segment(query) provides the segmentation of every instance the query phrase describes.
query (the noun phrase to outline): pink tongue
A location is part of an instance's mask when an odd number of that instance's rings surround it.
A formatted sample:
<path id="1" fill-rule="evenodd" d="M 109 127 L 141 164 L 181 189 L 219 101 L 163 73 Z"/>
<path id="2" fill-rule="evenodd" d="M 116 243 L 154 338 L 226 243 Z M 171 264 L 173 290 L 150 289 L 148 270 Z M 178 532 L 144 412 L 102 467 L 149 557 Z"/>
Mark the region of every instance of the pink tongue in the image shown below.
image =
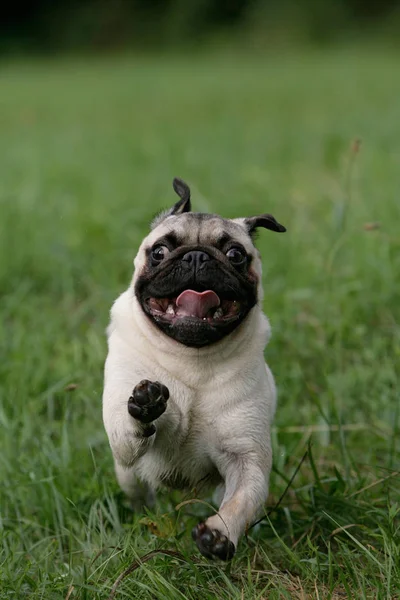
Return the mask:
<path id="1" fill-rule="evenodd" d="M 176 300 L 177 309 L 176 314 L 180 316 L 188 316 L 202 318 L 206 317 L 209 310 L 220 305 L 220 300 L 217 294 L 210 290 L 199 293 L 193 290 L 185 290 L 180 294 Z"/>

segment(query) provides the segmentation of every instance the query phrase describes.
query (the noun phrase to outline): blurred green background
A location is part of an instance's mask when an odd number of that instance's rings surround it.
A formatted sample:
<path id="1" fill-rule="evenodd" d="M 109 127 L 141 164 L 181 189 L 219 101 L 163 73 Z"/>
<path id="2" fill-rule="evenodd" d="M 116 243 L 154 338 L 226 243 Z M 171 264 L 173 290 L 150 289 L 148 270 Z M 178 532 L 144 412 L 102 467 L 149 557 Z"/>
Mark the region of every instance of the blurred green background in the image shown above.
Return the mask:
<path id="1" fill-rule="evenodd" d="M 400 23 L 400 6 L 398 0 L 374 0 L 366 2 L 359 0 L 105 0 L 71 0 L 67 1 L 35 0 L 26 4 L 8 3 L 3 7 L 0 28 L 0 48 L 7 52 L 32 51 L 40 53 L 70 51 L 106 51 L 130 48 L 145 50 L 176 48 L 183 46 L 201 47 L 206 44 L 239 42 L 249 47 L 257 48 L 279 44 L 288 44 L 309 42 L 323 44 L 362 35 L 388 37 L 397 43 Z"/>

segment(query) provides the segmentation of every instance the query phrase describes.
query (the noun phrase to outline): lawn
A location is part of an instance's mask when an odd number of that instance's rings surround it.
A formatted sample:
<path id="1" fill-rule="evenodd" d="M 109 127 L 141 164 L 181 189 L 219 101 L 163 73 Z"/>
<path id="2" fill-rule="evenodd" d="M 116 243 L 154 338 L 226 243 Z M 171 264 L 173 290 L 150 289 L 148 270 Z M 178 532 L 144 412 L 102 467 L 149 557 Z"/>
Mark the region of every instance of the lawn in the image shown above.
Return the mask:
<path id="1" fill-rule="evenodd" d="M 390 51 L 355 49 L 252 57 L 225 56 L 79 59 L 2 63 L 0 83 L 0 534 L 0 599 L 109 600 L 126 598 L 138 600 L 242 600 L 374 598 L 392 600 L 400 597 L 400 419 L 399 396 L 400 356 L 400 93 L 399 56 Z M 262 230 L 257 241 L 264 262 L 265 308 L 274 330 L 266 355 L 279 387 L 279 404 L 273 437 L 274 465 L 266 518 L 243 539 L 231 564 L 210 563 L 198 554 L 189 536 L 192 525 L 210 510 L 200 503 L 179 504 L 197 493 L 160 492 L 157 510 L 133 516 L 118 489 L 101 415 L 102 370 L 106 352 L 105 328 L 111 303 L 129 284 L 135 252 L 155 212 L 177 200 L 170 186 L 174 175 L 191 183 L 194 208 L 234 217 L 270 212 L 289 230 L 284 236 Z M 280 504 L 275 506 L 303 457 L 303 461 Z M 132 564 L 132 572 L 116 580 Z"/>

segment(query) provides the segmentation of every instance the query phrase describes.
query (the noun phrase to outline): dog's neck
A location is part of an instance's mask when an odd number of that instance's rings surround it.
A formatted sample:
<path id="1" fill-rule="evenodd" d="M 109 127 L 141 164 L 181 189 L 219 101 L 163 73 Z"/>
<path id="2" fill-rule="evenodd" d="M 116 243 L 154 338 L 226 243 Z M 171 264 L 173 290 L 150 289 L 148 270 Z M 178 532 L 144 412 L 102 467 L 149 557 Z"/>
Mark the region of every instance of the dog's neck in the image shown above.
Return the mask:
<path id="1" fill-rule="evenodd" d="M 270 333 L 270 326 L 267 318 L 258 305 L 254 306 L 242 324 L 230 334 L 215 344 L 199 348 L 188 347 L 169 337 L 155 326 L 144 313 L 131 287 L 116 300 L 112 310 L 112 321 L 110 332 L 114 331 L 125 340 L 129 346 L 134 339 L 134 347 L 140 349 L 142 360 L 146 355 L 152 363 L 156 362 L 162 367 L 179 374 L 182 380 L 182 364 L 187 370 L 190 364 L 199 375 L 204 368 L 204 377 L 212 369 L 233 369 L 239 357 L 243 366 L 243 356 L 248 356 L 252 362 L 257 357 L 263 361 L 263 351 L 269 339 Z"/>

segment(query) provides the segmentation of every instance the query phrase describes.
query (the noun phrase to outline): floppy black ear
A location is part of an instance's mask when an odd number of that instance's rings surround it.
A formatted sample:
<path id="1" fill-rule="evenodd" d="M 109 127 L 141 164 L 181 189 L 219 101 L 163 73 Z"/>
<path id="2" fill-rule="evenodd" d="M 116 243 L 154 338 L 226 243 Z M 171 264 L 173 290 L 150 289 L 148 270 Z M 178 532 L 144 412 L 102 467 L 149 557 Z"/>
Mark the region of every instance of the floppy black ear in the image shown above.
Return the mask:
<path id="1" fill-rule="evenodd" d="M 189 212 L 191 209 L 190 193 L 190 189 L 188 185 L 181 179 L 175 177 L 173 181 L 173 186 L 174 190 L 178 195 L 181 199 L 173 206 L 169 214 L 172 215 L 180 214 L 185 212 Z"/>
<path id="2" fill-rule="evenodd" d="M 276 232 L 285 232 L 286 228 L 282 225 L 276 221 L 276 220 L 272 215 L 268 214 L 261 215 L 247 218 L 244 219 L 244 223 L 250 235 L 253 235 L 258 227 L 262 227 Z"/>
<path id="3" fill-rule="evenodd" d="M 181 179 L 179 178 L 173 178 L 173 186 L 174 190 L 180 198 L 180 200 L 174 204 L 172 208 L 166 210 L 161 212 L 154 218 L 152 222 L 151 227 L 153 229 L 157 226 L 166 218 L 172 215 L 178 215 L 187 212 L 191 211 L 190 190 L 189 186 Z"/>

